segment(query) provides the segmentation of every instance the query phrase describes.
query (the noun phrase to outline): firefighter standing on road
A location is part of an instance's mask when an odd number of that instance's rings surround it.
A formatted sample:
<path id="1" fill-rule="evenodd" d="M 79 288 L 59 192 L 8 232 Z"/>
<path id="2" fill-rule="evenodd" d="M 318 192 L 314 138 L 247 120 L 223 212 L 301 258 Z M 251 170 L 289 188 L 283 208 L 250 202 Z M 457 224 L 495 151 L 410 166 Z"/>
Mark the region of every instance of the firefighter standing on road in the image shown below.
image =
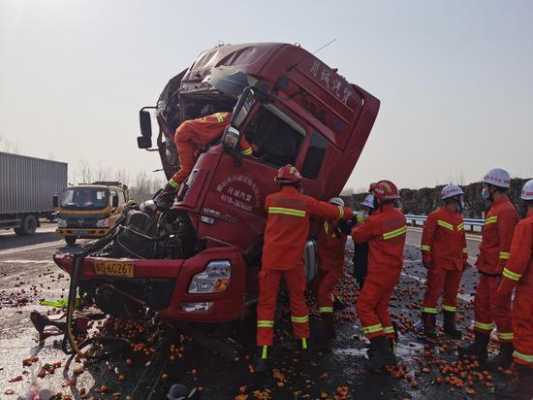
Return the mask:
<path id="1" fill-rule="evenodd" d="M 516 226 L 511 247 L 511 256 L 507 265 L 503 270 L 501 281 L 497 291 L 497 303 L 506 304 L 510 301 L 513 290 L 516 286 L 515 298 L 512 306 L 513 342 L 515 349 L 513 355 L 514 361 L 517 367 L 519 378 L 515 386 L 511 386 L 506 394 L 515 399 L 533 399 L 533 269 L 533 180 L 529 180 L 524 186 L 521 193 L 521 198 L 524 202 L 526 217 Z"/>
<path id="2" fill-rule="evenodd" d="M 354 276 L 360 290 L 362 290 L 368 271 L 368 243 L 354 243 L 354 257 L 353 261 L 354 267 Z M 372 194 L 368 194 L 360 205 L 363 209 L 362 214 L 358 214 L 357 217 L 359 222 L 365 222 L 372 213 L 375 208 L 375 199 Z"/>
<path id="3" fill-rule="evenodd" d="M 374 184 L 373 193 L 376 199 L 376 209 L 367 221 L 355 227 L 352 232 L 352 236 L 355 243 L 369 242 L 369 253 L 368 274 L 356 305 L 357 310 L 364 332 L 371 342 L 369 354 L 369 370 L 380 370 L 386 365 L 394 364 L 396 361 L 393 350 L 394 330 L 389 311 L 389 303 L 395 287 L 399 280 L 403 262 L 403 255 L 407 229 L 405 216 L 397 208 L 395 204 L 399 199 L 399 192 L 397 188 L 392 182 L 384 180 Z"/>
<path id="4" fill-rule="evenodd" d="M 315 216 L 327 220 L 338 220 L 344 218 L 351 218 L 352 213 L 351 209 L 323 202 L 302 194 L 300 188 L 302 177 L 295 167 L 288 165 L 279 169 L 275 180 L 281 187 L 280 191 L 267 196 L 265 203 L 265 209 L 268 215 L 265 230 L 262 263 L 259 279 L 259 298 L 257 312 L 257 341 L 259 354 L 256 360 L 256 370 L 262 372 L 267 369 L 268 351 L 273 341 L 274 318 L 280 281 L 284 279 L 289 293 L 292 325 L 294 333 L 298 340 L 302 350 L 306 351 L 308 347 L 307 340 L 309 336 L 309 317 L 304 295 L 306 287 L 306 279 L 303 258 L 305 243 L 309 234 L 310 217 Z"/>
<path id="5" fill-rule="evenodd" d="M 441 190 L 441 199 L 444 203 L 443 207 L 439 208 L 428 216 L 423 230 L 422 243 L 423 264 L 428 271 L 427 278 L 427 287 L 422 310 L 424 334 L 429 337 L 436 337 L 435 329 L 438 299 L 444 291 L 442 306 L 444 317 L 444 333 L 455 339 L 460 339 L 463 335 L 456 329 L 455 318 L 457 303 L 457 295 L 464 268 L 467 264 L 467 252 L 463 218 L 462 214 L 463 208 L 463 191 L 458 185 L 448 184 Z"/>
<path id="6" fill-rule="evenodd" d="M 335 337 L 334 318 L 334 303 L 333 292 L 337 284 L 341 278 L 344 270 L 344 258 L 347 235 L 340 231 L 335 221 L 327 221 L 326 219 L 323 223 L 318 235 L 319 276 L 318 293 L 318 304 L 322 322 L 321 333 L 321 344 L 326 345 Z M 329 203 L 340 207 L 344 207 L 344 202 L 340 197 L 329 199 Z"/>
<path id="7" fill-rule="evenodd" d="M 200 153 L 223 135 L 224 131 L 229 125 L 231 117 L 231 113 L 227 112 L 219 112 L 196 119 L 187 120 L 180 124 L 176 130 L 174 138 L 180 167 L 173 177 L 169 180 L 163 192 L 159 197 L 158 206 L 164 208 L 171 205 L 180 186 L 189 176 Z M 253 149 L 242 134 L 239 143 L 242 154 L 246 156 L 252 155 Z"/>
<path id="8" fill-rule="evenodd" d="M 475 322 L 474 326 L 475 334 L 475 342 L 462 350 L 462 355 L 474 356 L 482 362 L 487 362 L 487 348 L 495 322 L 497 328 L 500 345 L 500 351 L 498 356 L 487 365 L 491 370 L 500 367 L 506 368 L 512 363 L 513 343 L 513 337 L 511 317 L 510 299 L 505 303 L 496 304 L 495 299 L 496 291 L 500 282 L 502 273 L 510 257 L 510 248 L 514 229 L 518 221 L 518 214 L 506 193 L 510 187 L 510 175 L 504 169 L 492 169 L 484 178 L 482 196 L 485 200 L 491 200 L 491 206 L 485 218 L 479 255 L 476 264 L 480 274 L 475 297 Z"/>

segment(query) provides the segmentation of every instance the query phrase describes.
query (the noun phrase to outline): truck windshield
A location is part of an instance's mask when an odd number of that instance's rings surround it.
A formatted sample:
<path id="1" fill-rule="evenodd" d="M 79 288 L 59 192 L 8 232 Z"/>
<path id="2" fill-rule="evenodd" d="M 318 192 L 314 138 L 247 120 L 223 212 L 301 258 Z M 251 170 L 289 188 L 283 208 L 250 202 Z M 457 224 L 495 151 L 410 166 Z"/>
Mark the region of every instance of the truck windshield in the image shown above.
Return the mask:
<path id="1" fill-rule="evenodd" d="M 61 208 L 72 209 L 102 209 L 107 207 L 109 202 L 109 192 L 107 189 L 85 188 L 73 188 L 65 191 L 62 197 L 61 204 Z"/>
<path id="2" fill-rule="evenodd" d="M 253 144 L 256 149 L 254 153 L 259 160 L 275 167 L 279 167 L 289 163 L 294 164 L 297 157 L 300 145 L 306 133 L 305 129 L 285 113 L 275 106 L 270 104 L 262 106 L 253 119 L 244 130 L 246 138 Z"/>

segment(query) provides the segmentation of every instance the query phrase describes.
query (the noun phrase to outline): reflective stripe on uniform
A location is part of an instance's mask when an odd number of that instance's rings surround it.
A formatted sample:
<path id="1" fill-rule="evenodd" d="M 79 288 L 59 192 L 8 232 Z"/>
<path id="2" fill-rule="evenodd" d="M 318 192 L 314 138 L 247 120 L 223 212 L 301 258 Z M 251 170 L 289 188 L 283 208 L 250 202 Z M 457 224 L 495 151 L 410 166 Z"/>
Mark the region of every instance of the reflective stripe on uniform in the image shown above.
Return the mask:
<path id="1" fill-rule="evenodd" d="M 457 227 L 458 230 L 464 230 L 464 223 L 460 223 Z"/>
<path id="2" fill-rule="evenodd" d="M 407 230 L 407 227 L 405 226 L 402 227 L 389 232 L 384 233 L 383 235 L 383 239 L 386 240 L 392 239 L 406 234 Z"/>
<path id="3" fill-rule="evenodd" d="M 423 313 L 432 314 L 438 314 L 438 310 L 436 308 L 428 307 L 424 307 L 422 310 Z"/>
<path id="4" fill-rule="evenodd" d="M 307 338 L 302 338 L 301 340 L 302 348 L 303 350 L 307 350 L 308 349 Z"/>
<path id="5" fill-rule="evenodd" d="M 455 312 L 457 311 L 457 307 L 444 304 L 442 306 L 443 310 L 450 312 Z"/>
<path id="6" fill-rule="evenodd" d="M 513 340 L 514 337 L 513 332 L 499 332 L 498 335 L 498 337 L 500 340 L 509 341 Z"/>
<path id="7" fill-rule="evenodd" d="M 333 313 L 333 307 L 320 307 L 319 310 L 320 313 Z"/>
<path id="8" fill-rule="evenodd" d="M 421 248 L 422 251 L 430 252 L 431 250 L 431 246 L 427 245 L 422 245 Z"/>
<path id="9" fill-rule="evenodd" d="M 172 179 L 171 178 L 168 182 L 168 185 L 175 189 L 177 189 L 179 185 L 177 182 Z"/>
<path id="10" fill-rule="evenodd" d="M 474 325 L 474 327 L 479 329 L 482 330 L 490 331 L 495 328 L 493 323 L 484 323 L 476 321 Z"/>
<path id="11" fill-rule="evenodd" d="M 528 363 L 533 363 L 533 355 L 529 355 L 522 353 L 521 353 L 516 350 L 513 353 L 513 357 L 517 358 L 524 361 Z"/>
<path id="12" fill-rule="evenodd" d="M 506 260 L 510 259 L 511 253 L 509 252 L 505 252 L 503 251 L 499 253 L 499 259 Z"/>
<path id="13" fill-rule="evenodd" d="M 437 224 L 442 227 L 447 229 L 453 231 L 454 229 L 453 225 L 443 220 L 439 220 L 441 219 L 437 220 Z"/>
<path id="14" fill-rule="evenodd" d="M 339 211 L 339 215 L 338 219 L 342 219 L 344 216 L 344 207 L 340 206 L 338 206 Z"/>
<path id="15" fill-rule="evenodd" d="M 367 334 L 375 333 L 383 331 L 383 328 L 381 324 L 378 324 L 374 325 L 363 327 L 363 331 L 366 335 Z"/>
<path id="16" fill-rule="evenodd" d="M 491 216 L 493 217 L 489 217 L 485 220 L 484 225 L 487 225 L 497 223 L 497 216 Z"/>
<path id="17" fill-rule="evenodd" d="M 214 115 L 218 122 L 220 123 L 224 122 L 225 118 L 225 114 L 223 113 L 215 113 Z"/>
<path id="18" fill-rule="evenodd" d="M 272 320 L 258 320 L 257 323 L 257 327 L 260 328 L 273 328 L 274 324 L 274 321 Z"/>
<path id="19" fill-rule="evenodd" d="M 391 334 L 395 333 L 394 327 L 392 326 L 388 326 L 383 328 L 383 332 L 386 334 Z"/>
<path id="20" fill-rule="evenodd" d="M 515 281 L 519 281 L 522 276 L 523 275 L 514 272 L 506 268 L 504 268 L 502 274 L 505 277 L 511 280 Z"/>
<path id="21" fill-rule="evenodd" d="M 291 321 L 294 323 L 308 323 L 309 319 L 309 318 L 306 314 L 306 316 L 297 317 L 295 316 L 291 316 Z"/>
<path id="22" fill-rule="evenodd" d="M 251 147 L 249 147 L 247 148 L 242 150 L 241 153 L 246 156 L 252 155 L 253 153 L 253 151 Z"/>
<path id="23" fill-rule="evenodd" d="M 302 210 L 286 208 L 278 207 L 269 207 L 268 209 L 268 213 L 271 214 L 280 214 L 304 218 L 306 214 L 306 211 Z"/>

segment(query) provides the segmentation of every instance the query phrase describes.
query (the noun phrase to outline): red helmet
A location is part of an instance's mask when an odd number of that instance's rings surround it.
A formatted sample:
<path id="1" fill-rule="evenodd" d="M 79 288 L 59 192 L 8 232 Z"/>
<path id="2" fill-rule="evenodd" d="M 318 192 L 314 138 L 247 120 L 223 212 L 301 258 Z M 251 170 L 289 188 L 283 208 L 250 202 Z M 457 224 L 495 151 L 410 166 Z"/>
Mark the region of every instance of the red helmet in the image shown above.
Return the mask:
<path id="1" fill-rule="evenodd" d="M 301 183 L 302 177 L 300 173 L 294 166 L 288 164 L 285 166 L 280 168 L 275 179 L 275 182 L 281 185 L 297 185 Z"/>
<path id="2" fill-rule="evenodd" d="M 393 182 L 386 180 L 381 180 L 374 185 L 372 192 L 379 202 L 400 199 L 399 190 Z"/>

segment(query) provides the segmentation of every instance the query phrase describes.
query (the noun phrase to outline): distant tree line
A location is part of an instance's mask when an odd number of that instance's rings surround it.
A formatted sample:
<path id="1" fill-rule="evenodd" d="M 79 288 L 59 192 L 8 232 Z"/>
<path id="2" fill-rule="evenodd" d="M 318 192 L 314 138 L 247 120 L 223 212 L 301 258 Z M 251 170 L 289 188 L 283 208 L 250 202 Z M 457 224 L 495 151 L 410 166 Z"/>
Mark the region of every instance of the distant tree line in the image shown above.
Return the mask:
<path id="1" fill-rule="evenodd" d="M 432 188 L 410 189 L 400 189 L 402 209 L 405 213 L 423 215 L 427 215 L 441 204 L 440 195 L 443 185 Z M 466 185 L 461 185 L 465 193 L 465 217 L 470 218 L 482 218 L 483 212 L 486 211 L 486 204 L 481 198 L 482 182 L 476 182 Z M 523 184 L 529 179 L 515 178 L 511 182 L 511 188 L 509 191 L 509 195 L 514 204 L 518 205 L 520 201 L 520 194 Z M 352 194 L 351 198 L 346 199 L 353 207 L 358 208 L 360 203 L 366 195 L 365 193 Z"/>
<path id="2" fill-rule="evenodd" d="M 141 202 L 152 198 L 154 193 L 165 185 L 166 181 L 163 174 L 159 173 L 148 174 L 144 171 L 140 172 L 133 176 L 124 168 L 115 169 L 101 166 L 97 167 L 92 166 L 89 162 L 83 160 L 78 163 L 71 177 L 72 184 L 91 183 L 97 181 L 118 181 L 129 186 L 130 197 L 136 201 Z"/>

